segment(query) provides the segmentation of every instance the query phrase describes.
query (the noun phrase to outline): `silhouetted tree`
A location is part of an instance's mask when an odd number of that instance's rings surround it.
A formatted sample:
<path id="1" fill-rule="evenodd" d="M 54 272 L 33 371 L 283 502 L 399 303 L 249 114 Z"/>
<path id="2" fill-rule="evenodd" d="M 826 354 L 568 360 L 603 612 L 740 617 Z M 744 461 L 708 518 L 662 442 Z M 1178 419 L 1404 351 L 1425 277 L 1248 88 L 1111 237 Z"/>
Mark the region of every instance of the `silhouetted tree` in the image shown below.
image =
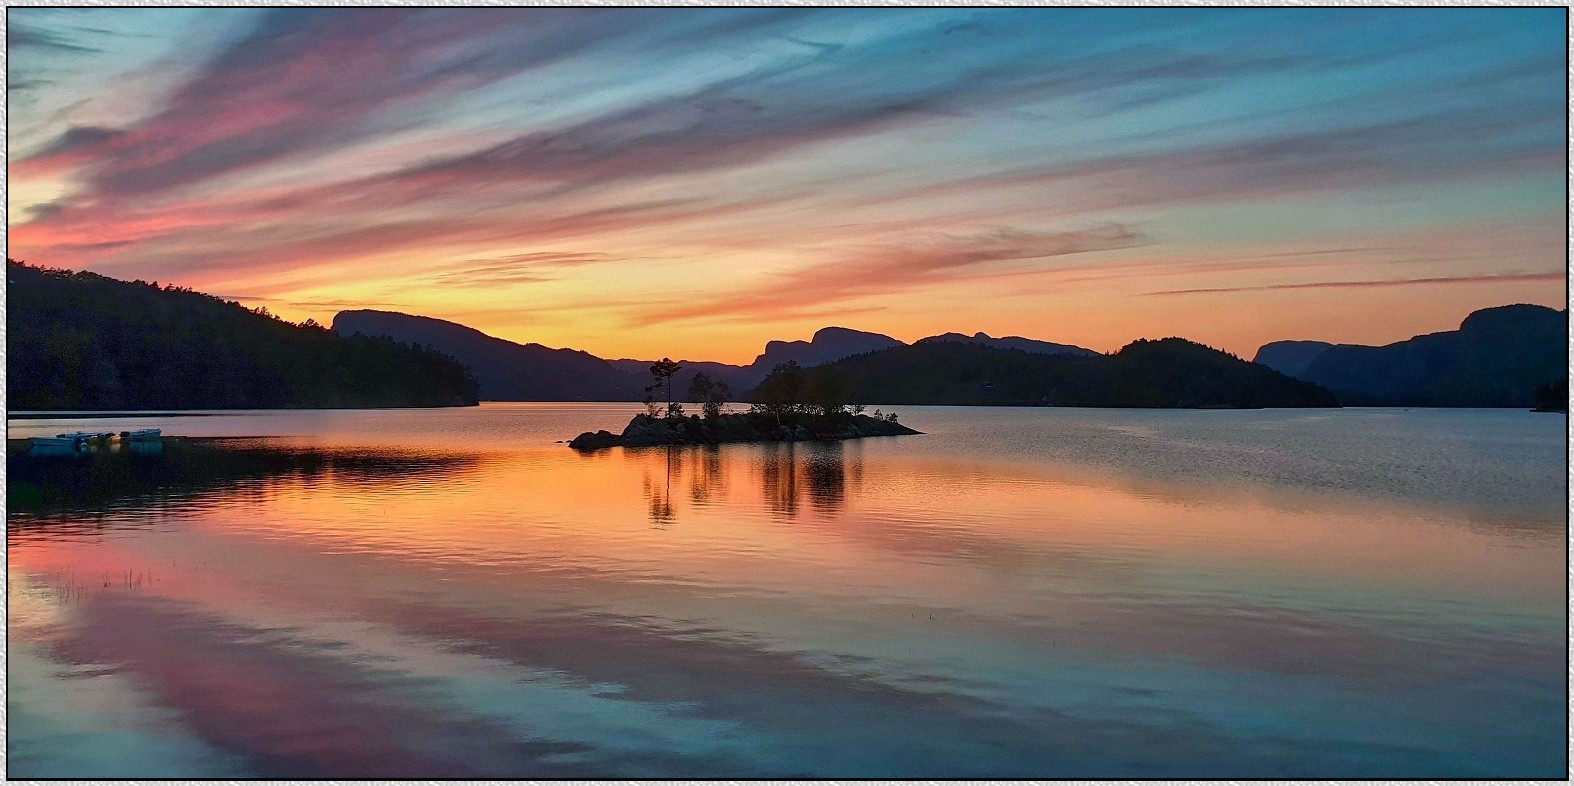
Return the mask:
<path id="1" fill-rule="evenodd" d="M 810 375 L 803 385 L 805 402 L 813 413 L 823 417 L 830 418 L 844 413 L 848 401 L 849 387 L 847 376 L 843 373 L 834 370 Z"/>
<path id="2" fill-rule="evenodd" d="M 647 399 L 647 406 L 652 405 L 656 390 L 664 393 L 666 401 L 666 417 L 681 417 L 681 405 L 675 405 L 672 399 L 671 380 L 681 368 L 679 364 L 664 356 L 660 361 L 655 362 L 650 368 L 654 381 L 646 390 L 649 395 Z"/>
<path id="3" fill-rule="evenodd" d="M 787 361 L 777 365 L 756 388 L 753 395 L 754 403 L 752 409 L 773 415 L 779 424 L 784 416 L 798 411 L 804 401 L 804 371 L 795 361 Z"/>
<path id="4" fill-rule="evenodd" d="M 720 415 L 721 406 L 731 397 L 731 390 L 725 382 L 715 382 L 706 374 L 702 372 L 695 375 L 689 387 L 688 393 L 690 400 L 701 404 L 706 420 L 714 425 Z"/>

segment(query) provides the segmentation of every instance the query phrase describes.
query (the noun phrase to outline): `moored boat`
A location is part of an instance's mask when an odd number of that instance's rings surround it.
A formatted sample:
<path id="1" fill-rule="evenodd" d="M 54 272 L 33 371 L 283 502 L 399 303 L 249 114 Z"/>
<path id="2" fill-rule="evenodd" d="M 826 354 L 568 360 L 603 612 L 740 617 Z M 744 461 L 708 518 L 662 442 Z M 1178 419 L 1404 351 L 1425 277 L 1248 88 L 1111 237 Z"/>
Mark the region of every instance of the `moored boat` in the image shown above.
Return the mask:
<path id="1" fill-rule="evenodd" d="M 115 436 L 113 432 L 92 432 L 83 431 L 58 434 L 55 438 L 74 442 L 79 447 L 94 445 L 107 445 L 111 443 Z"/>

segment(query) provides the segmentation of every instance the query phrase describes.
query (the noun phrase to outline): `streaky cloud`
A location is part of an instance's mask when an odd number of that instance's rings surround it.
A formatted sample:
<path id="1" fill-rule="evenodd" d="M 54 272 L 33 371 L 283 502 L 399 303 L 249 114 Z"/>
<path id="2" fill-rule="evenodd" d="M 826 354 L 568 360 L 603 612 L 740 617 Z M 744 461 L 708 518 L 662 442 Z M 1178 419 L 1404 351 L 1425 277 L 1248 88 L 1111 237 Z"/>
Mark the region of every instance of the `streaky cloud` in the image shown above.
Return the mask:
<path id="1" fill-rule="evenodd" d="M 962 236 L 937 236 L 866 249 L 858 254 L 801 268 L 768 279 L 744 289 L 705 299 L 702 303 L 688 305 L 664 303 L 633 313 L 627 321 L 632 327 L 695 319 L 787 319 L 822 312 L 827 305 L 868 298 L 946 282 L 993 277 L 1007 273 L 994 267 L 996 263 L 1019 262 L 1134 247 L 1147 241 L 1141 233 L 1123 225 L 1106 226 L 1046 233 L 1003 228 Z"/>
<path id="2" fill-rule="evenodd" d="M 1551 273 L 1487 273 L 1472 275 L 1375 280 L 1334 281 L 1254 285 L 1250 286 L 1165 290 L 1142 293 L 1147 296 L 1167 296 L 1277 290 L 1376 288 L 1401 287 L 1420 285 L 1451 284 L 1480 284 L 1525 281 L 1562 281 L 1566 279 L 1566 272 Z"/>

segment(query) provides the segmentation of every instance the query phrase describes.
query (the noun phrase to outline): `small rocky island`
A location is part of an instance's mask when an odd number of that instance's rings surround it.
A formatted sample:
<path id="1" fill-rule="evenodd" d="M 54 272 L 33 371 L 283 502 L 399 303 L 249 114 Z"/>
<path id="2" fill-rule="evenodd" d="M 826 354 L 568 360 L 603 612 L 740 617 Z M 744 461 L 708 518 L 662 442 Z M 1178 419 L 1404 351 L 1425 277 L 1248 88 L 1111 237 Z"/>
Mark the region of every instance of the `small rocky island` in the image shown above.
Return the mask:
<path id="1" fill-rule="evenodd" d="M 721 414 L 712 422 L 696 416 L 672 418 L 654 418 L 644 414 L 635 415 L 619 435 L 605 430 L 583 433 L 568 443 L 572 449 L 587 451 L 616 447 L 782 441 L 840 440 L 879 436 L 913 435 L 922 433 L 889 419 L 860 414 L 843 413 L 844 418 L 825 418 L 809 417 L 778 423 L 772 415 L 760 412 Z"/>
<path id="2" fill-rule="evenodd" d="M 913 435 L 922 433 L 898 423 L 896 413 L 865 415 L 863 406 L 845 404 L 846 385 L 836 377 L 809 381 L 795 362 L 780 363 L 750 394 L 752 403 L 748 412 L 722 414 L 721 407 L 732 395 L 726 384 L 712 382 L 705 374 L 696 374 L 688 392 L 690 400 L 699 403 L 704 414 L 683 415 L 683 404 L 670 400 L 670 380 L 681 366 L 665 358 L 651 367 L 654 383 L 646 389 L 646 412 L 634 416 L 619 435 L 606 430 L 582 433 L 567 444 L 578 451 L 595 451 L 603 448 L 783 441 L 840 440 L 879 436 Z M 664 407 L 655 401 L 655 394 L 666 391 L 668 399 Z"/>

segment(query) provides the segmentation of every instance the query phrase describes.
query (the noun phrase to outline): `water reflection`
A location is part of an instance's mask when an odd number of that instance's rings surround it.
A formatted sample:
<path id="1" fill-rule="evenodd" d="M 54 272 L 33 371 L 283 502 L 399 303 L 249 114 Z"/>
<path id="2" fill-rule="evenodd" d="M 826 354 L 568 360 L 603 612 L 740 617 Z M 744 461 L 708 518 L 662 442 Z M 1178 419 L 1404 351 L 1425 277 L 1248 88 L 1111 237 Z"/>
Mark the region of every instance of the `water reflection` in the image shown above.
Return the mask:
<path id="1" fill-rule="evenodd" d="M 7 456 L 8 529 L 24 537 L 38 527 L 70 523 L 70 519 L 91 519 L 95 525 L 135 525 L 148 519 L 118 514 L 150 508 L 194 504 L 237 490 L 256 490 L 282 482 L 293 482 L 309 492 L 325 482 L 372 489 L 406 484 L 437 483 L 475 469 L 482 456 L 430 450 L 321 448 L 248 440 L 165 440 L 157 450 L 95 450 L 79 456 L 36 456 L 24 453 Z"/>
<path id="2" fill-rule="evenodd" d="M 487 452 L 456 451 L 431 441 L 400 448 L 237 440 L 228 453 L 157 468 L 105 467 L 59 481 L 59 498 L 9 520 L 10 772 L 13 776 L 406 777 L 1137 777 L 1556 776 L 1563 766 L 1563 553 L 1560 521 L 1542 519 L 1539 539 L 1474 526 L 1462 511 L 1313 493 L 1295 495 L 1244 478 L 1201 495 L 1161 479 L 1139 484 L 1140 456 L 1120 473 L 1054 461 L 999 461 L 914 441 L 653 448 L 581 456 L 554 445 L 484 443 Z M 66 527 L 94 525 L 102 503 L 126 524 L 68 538 Z"/>
<path id="3" fill-rule="evenodd" d="M 827 517 L 835 515 L 847 505 L 850 482 L 855 487 L 862 481 L 862 453 L 842 442 L 790 442 L 746 445 L 670 446 L 627 450 L 624 455 L 643 465 L 641 484 L 647 499 L 651 523 L 658 527 L 670 526 L 680 514 L 674 500 L 673 488 L 686 489 L 695 510 L 727 499 L 737 474 L 751 475 L 767 508 L 777 516 L 788 519 L 796 518 L 805 499 L 816 514 Z"/>

